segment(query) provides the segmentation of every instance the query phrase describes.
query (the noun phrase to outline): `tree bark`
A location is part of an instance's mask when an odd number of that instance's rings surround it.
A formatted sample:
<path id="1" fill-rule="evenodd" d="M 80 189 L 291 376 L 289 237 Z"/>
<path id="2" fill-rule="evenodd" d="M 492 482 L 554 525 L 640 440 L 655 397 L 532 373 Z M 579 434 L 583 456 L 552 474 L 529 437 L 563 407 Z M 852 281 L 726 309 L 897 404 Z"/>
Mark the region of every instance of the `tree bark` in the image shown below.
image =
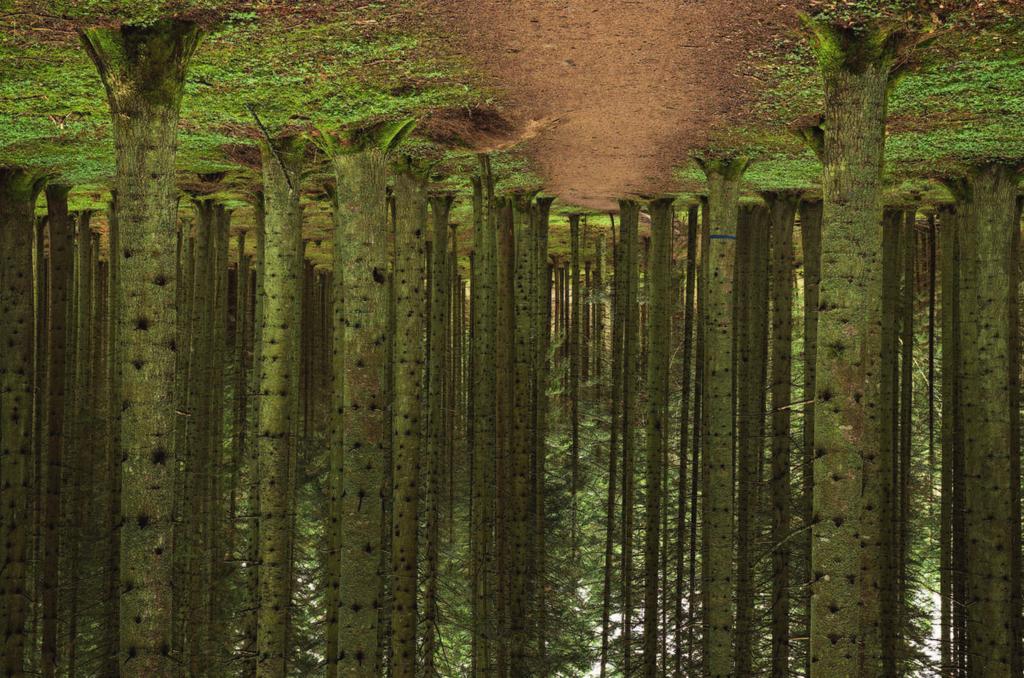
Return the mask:
<path id="1" fill-rule="evenodd" d="M 426 325 L 426 309 L 424 239 L 427 227 L 427 198 L 425 192 L 425 178 L 407 161 L 396 177 L 395 298 L 395 321 L 394 396 L 392 408 L 393 444 L 392 590 L 394 598 L 392 620 L 391 674 L 397 678 L 415 678 L 417 667 L 417 643 L 418 499 L 422 434 L 422 402 L 424 357 L 423 342 Z"/>
<path id="2" fill-rule="evenodd" d="M 6 676 L 24 676 L 27 638 L 28 600 L 26 588 L 28 579 L 29 504 L 31 486 L 34 331 L 33 284 L 33 212 L 35 199 L 41 186 L 31 173 L 19 169 L 0 169 L 0 314 L 4 319 L 0 326 L 0 343 L 4 348 L 0 358 L 0 486 L 0 541 L 3 545 L 3 575 L 0 579 L 0 603 L 3 645 L 3 671 Z"/>
<path id="3" fill-rule="evenodd" d="M 960 249 L 960 344 L 972 349 L 961 354 L 962 407 L 964 422 L 964 512 L 966 536 L 967 628 L 968 675 L 973 676 L 1013 676 L 1015 609 L 1011 588 L 1014 540 L 1012 471 L 1010 393 L 1010 304 L 1016 293 L 1011 288 L 1011 253 L 1017 227 L 1016 195 L 1017 169 L 1002 165 L 986 165 L 970 170 L 961 204 L 965 211 Z"/>
<path id="4" fill-rule="evenodd" d="M 296 443 L 298 383 L 295 357 L 300 346 L 303 248 L 301 236 L 302 215 L 299 184 L 306 143 L 300 136 L 264 140 L 261 145 L 266 215 L 264 282 L 258 292 L 262 298 L 262 330 L 259 369 L 259 426 L 257 438 L 260 509 L 259 514 L 259 601 L 257 625 L 257 678 L 279 678 L 284 675 L 288 651 L 288 622 L 291 600 L 289 535 L 292 524 L 290 500 L 291 461 Z"/>
<path id="5" fill-rule="evenodd" d="M 668 443 L 669 424 L 668 417 L 672 300 L 672 225 L 673 219 L 672 198 L 663 198 L 650 202 L 652 226 L 649 290 L 648 363 L 648 401 L 646 443 L 645 574 L 643 663 L 645 678 L 655 678 L 658 674 L 658 611 L 660 582 L 659 571 L 660 526 L 663 499 L 662 495 L 662 466 Z"/>
<path id="6" fill-rule="evenodd" d="M 386 190 L 386 153 L 375 148 L 338 156 L 334 160 L 338 189 L 338 224 L 335 230 L 335 249 L 344 268 L 343 328 L 336 328 L 335 344 L 343 347 L 344 382 L 341 418 L 343 471 L 339 505 L 341 524 L 338 675 L 373 677 L 379 675 L 382 663 L 377 648 L 382 601 L 380 563 L 386 449 L 390 430 L 390 412 L 386 376 L 389 339 L 389 256 Z"/>
<path id="7" fill-rule="evenodd" d="M 121 539 L 121 676 L 172 676 L 176 669 L 170 655 L 172 627 L 172 517 L 175 458 L 173 448 L 175 413 L 175 260 L 173 248 L 176 212 L 175 159 L 177 129 L 185 72 L 199 39 L 198 26 L 186 21 L 162 21 L 144 28 L 127 26 L 86 30 L 81 36 L 106 88 L 112 117 L 116 154 L 116 216 L 119 227 L 118 279 L 115 291 L 120 300 L 116 330 L 121 344 L 120 371 L 122 468 Z"/>
<path id="8" fill-rule="evenodd" d="M 793 227 L 801 196 L 795 191 L 766 196 L 770 211 L 771 273 L 771 374 L 770 378 L 772 451 L 771 458 L 772 550 L 772 653 L 771 674 L 773 678 L 783 678 L 789 674 L 790 645 L 790 613 L 791 553 L 789 538 L 791 528 L 791 461 L 793 281 L 794 262 L 793 249 Z"/>
<path id="9" fill-rule="evenodd" d="M 877 458 L 878 432 L 875 426 L 880 362 L 878 323 L 880 318 L 882 173 L 885 139 L 886 99 L 892 61 L 891 44 L 877 28 L 853 31 L 819 23 L 817 51 L 825 88 L 825 126 L 822 152 L 823 166 L 822 274 L 819 309 L 819 345 L 831 348 L 817 353 L 815 426 L 814 511 L 812 534 L 811 676 L 848 676 L 864 670 L 873 675 L 875 669 L 859 667 L 862 642 L 860 608 L 863 579 L 873 576 L 873 554 L 880 536 L 863 528 L 878 523 L 870 517 L 879 507 L 861 500 L 861 489 Z"/>
<path id="10" fill-rule="evenodd" d="M 704 170 L 709 182 L 707 254 L 702 265 L 706 289 L 702 298 L 704 327 L 703 406 L 703 489 L 704 515 L 702 577 L 705 676 L 717 678 L 732 675 L 735 610 L 733 599 L 734 564 L 732 538 L 735 520 L 733 454 L 735 443 L 733 385 L 733 305 L 735 249 L 737 235 L 739 183 L 748 163 L 744 158 L 705 163 Z"/>
<path id="11" fill-rule="evenodd" d="M 45 489 L 43 531 L 42 591 L 41 673 L 46 678 L 54 678 L 58 662 L 57 637 L 60 547 L 59 530 L 61 515 L 61 476 L 63 449 L 68 427 L 65 415 L 65 388 L 69 346 L 69 331 L 68 322 L 73 270 L 72 249 L 73 230 L 67 203 L 69 187 L 50 184 L 46 190 L 50 254 L 48 262 L 49 268 L 48 312 L 50 325 L 47 340 L 47 444 L 44 485 Z"/>

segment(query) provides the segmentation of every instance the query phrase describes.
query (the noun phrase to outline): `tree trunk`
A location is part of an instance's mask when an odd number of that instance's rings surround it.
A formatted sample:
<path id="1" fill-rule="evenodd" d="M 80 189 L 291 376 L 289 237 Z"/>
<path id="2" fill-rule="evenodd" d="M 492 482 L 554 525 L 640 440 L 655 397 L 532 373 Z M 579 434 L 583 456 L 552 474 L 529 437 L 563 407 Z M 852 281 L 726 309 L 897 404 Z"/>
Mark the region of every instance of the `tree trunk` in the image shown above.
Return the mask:
<path id="1" fill-rule="evenodd" d="M 257 439 L 260 507 L 259 516 L 259 603 L 257 615 L 257 677 L 262 678 L 279 678 L 285 674 L 291 585 L 289 580 L 291 515 L 290 462 L 296 442 L 296 399 L 298 395 L 298 375 L 294 367 L 300 339 L 303 250 L 301 235 L 302 216 L 299 187 L 305 144 L 301 137 L 286 137 L 276 140 L 264 140 L 261 146 L 266 211 L 265 256 L 263 284 L 258 292 L 262 298 L 262 341 L 259 366 L 259 426 Z"/>
<path id="2" fill-rule="evenodd" d="M 28 606 L 26 587 L 28 578 L 29 505 L 32 450 L 33 365 L 34 329 L 32 248 L 35 199 L 41 186 L 33 175 L 19 169 L 1 169 L 0 176 L 0 306 L 4 320 L 0 327 L 0 344 L 5 347 L 0 360 L 0 452 L 0 526 L 4 560 L 3 575 L 0 579 L 0 610 L 4 611 L 0 622 L 3 633 L 3 671 L 6 676 L 24 676 Z"/>
<path id="3" fill-rule="evenodd" d="M 877 414 L 881 275 L 882 168 L 885 142 L 886 97 L 892 63 L 888 44 L 875 29 L 855 31 L 819 24 L 815 27 L 821 36 L 817 49 L 825 89 L 825 127 L 822 153 L 823 165 L 822 275 L 818 343 L 831 349 L 817 354 L 816 399 L 822 406 L 815 408 L 814 519 L 812 533 L 811 676 L 841 676 L 857 674 L 863 638 L 858 621 L 863 577 L 872 577 L 879 535 L 863 528 L 876 523 L 877 506 L 861 500 L 863 486 L 877 457 L 878 431 L 871 423 Z"/>
<path id="4" fill-rule="evenodd" d="M 396 202 L 395 322 L 394 395 L 392 410 L 394 450 L 393 454 L 392 589 L 394 598 L 392 624 L 391 674 L 397 678 L 412 678 L 416 675 L 418 532 L 418 487 L 422 441 L 422 403 L 426 296 L 424 286 L 424 239 L 427 227 L 425 181 L 407 160 L 407 166 L 397 175 L 395 192 Z"/>
<path id="5" fill-rule="evenodd" d="M 811 605 L 810 584 L 812 572 L 812 549 L 813 497 L 814 435 L 819 294 L 821 277 L 821 230 L 823 206 L 820 201 L 803 201 L 800 207 L 800 217 L 804 283 L 804 314 L 803 319 L 804 341 L 802 398 L 803 402 L 803 425 L 801 472 L 801 505 L 802 526 L 805 532 L 802 540 L 803 556 L 801 579 L 805 584 L 802 594 L 804 635 L 810 641 L 810 613 Z M 804 656 L 805 674 L 810 675 L 809 641 Z"/>
<path id="6" fill-rule="evenodd" d="M 68 320 L 73 271 L 72 248 L 73 227 L 67 209 L 68 187 L 52 185 L 46 188 L 49 237 L 49 288 L 48 310 L 50 327 L 47 339 L 47 446 L 44 479 L 39 479 L 45 486 L 43 529 L 43 556 L 41 582 L 42 611 L 41 672 L 44 678 L 53 678 L 57 670 L 57 637 L 60 547 L 59 528 L 61 517 L 61 486 L 62 452 L 68 427 L 65 415 L 65 388 L 69 346 L 69 331 Z"/>
<path id="7" fill-rule="evenodd" d="M 960 345 L 973 348 L 961 354 L 962 407 L 964 422 L 964 511 L 966 535 L 967 629 L 968 672 L 970 676 L 1011 676 L 1015 641 L 1011 635 L 1016 626 L 1011 587 L 1014 540 L 1012 471 L 1010 395 L 1010 301 L 1016 296 L 1011 287 L 1012 247 L 1015 241 L 1017 170 L 1005 165 L 988 165 L 975 168 L 968 174 L 966 195 L 960 206 L 966 210 L 960 247 Z"/>
<path id="8" fill-rule="evenodd" d="M 447 432 L 444 396 L 450 392 L 453 385 L 445 368 L 449 359 L 448 338 L 451 327 L 449 316 L 451 274 L 448 248 L 449 216 L 454 196 L 447 194 L 430 197 L 430 203 L 433 219 L 430 278 L 431 282 L 429 348 L 427 360 L 429 377 L 428 392 L 428 451 L 426 457 L 427 499 L 426 522 L 427 544 L 427 560 L 423 649 L 425 675 L 431 678 L 436 675 L 435 658 L 437 647 L 437 630 L 441 483 L 441 455 L 445 448 Z"/>
<path id="9" fill-rule="evenodd" d="M 702 574 L 703 578 L 704 642 L 705 676 L 715 678 L 732 675 L 734 609 L 732 584 L 733 566 L 734 492 L 733 450 L 735 445 L 733 385 L 733 304 L 735 249 L 737 235 L 739 184 L 748 162 L 744 159 L 709 162 L 704 169 L 709 181 L 708 246 L 703 275 L 708 284 L 702 299 L 704 324 L 703 409 L 704 424 L 703 485 L 704 518 Z"/>
<path id="10" fill-rule="evenodd" d="M 632 671 L 633 599 L 633 552 L 635 497 L 635 470 L 634 453 L 636 441 L 634 429 L 637 389 L 636 379 L 639 366 L 639 309 L 637 289 L 638 267 L 638 232 L 639 206 L 635 201 L 623 200 L 620 204 L 620 259 L 623 282 L 619 288 L 623 296 L 620 306 L 623 318 L 622 341 L 622 387 L 621 438 L 623 471 L 622 492 L 622 564 L 621 568 L 622 588 L 622 626 L 623 672 L 628 676 Z"/>
<path id="11" fill-rule="evenodd" d="M 646 678 L 655 678 L 658 674 L 658 652 L 659 556 L 662 503 L 662 465 L 668 443 L 669 424 L 668 417 L 672 300 L 672 225 L 673 219 L 672 198 L 663 198 L 650 202 L 652 241 L 649 275 L 648 378 L 648 403 L 646 441 L 647 446 L 646 465 L 645 560 L 644 635 L 644 674 Z"/>
<path id="12" fill-rule="evenodd" d="M 144 28 L 92 29 L 81 36 L 106 88 L 112 117 L 116 154 L 116 216 L 119 227 L 118 279 L 115 291 L 119 300 L 117 334 L 121 344 L 120 371 L 122 469 L 120 586 L 121 596 L 121 676 L 170 676 L 177 670 L 170 656 L 172 625 L 172 515 L 175 459 L 173 449 L 175 422 L 175 267 L 173 243 L 176 224 L 175 150 L 180 104 L 188 62 L 198 43 L 199 29 L 188 21 L 162 21 Z"/>
<path id="13" fill-rule="evenodd" d="M 770 379 L 772 452 L 771 459 L 772 549 L 772 653 L 771 674 L 773 678 L 783 678 L 789 674 L 790 645 L 790 604 L 791 564 L 789 538 L 791 528 L 791 462 L 792 362 L 793 282 L 794 259 L 793 254 L 793 228 L 800 197 L 796 192 L 766 195 L 770 211 L 771 273 L 771 375 Z"/>
<path id="14" fill-rule="evenodd" d="M 673 678 L 683 678 L 683 631 L 686 626 L 682 603 L 685 593 L 686 540 L 685 539 L 688 486 L 687 461 L 689 448 L 693 342 L 695 307 L 696 266 L 698 246 L 697 233 L 699 206 L 691 205 L 688 210 L 686 246 L 687 252 L 685 276 L 685 287 L 682 302 L 684 316 L 682 345 L 679 435 L 679 458 L 677 532 L 675 563 L 676 568 L 675 595 L 674 655 Z M 688 611 L 693 601 L 687 598 Z"/>
<path id="15" fill-rule="evenodd" d="M 473 675 L 488 677 L 495 675 L 494 574 L 495 547 L 494 534 L 494 485 L 496 436 L 495 419 L 495 381 L 496 377 L 495 342 L 497 315 L 496 292 L 497 268 L 496 214 L 494 208 L 494 182 L 488 156 L 480 156 L 481 176 L 474 178 L 474 279 L 472 284 L 473 302 L 473 355 L 472 400 L 474 405 L 473 438 L 472 537 L 471 542 L 473 570 Z"/>
<path id="16" fill-rule="evenodd" d="M 572 563 L 578 563 L 579 549 L 579 508 L 578 495 L 580 487 L 580 454 L 579 407 L 581 367 L 580 362 L 581 324 L 583 320 L 581 310 L 580 231 L 580 214 L 573 214 L 569 216 L 570 228 L 570 265 L 569 278 L 571 301 L 568 340 L 569 370 L 568 390 L 570 403 L 571 463 L 571 502 L 570 535 Z"/>

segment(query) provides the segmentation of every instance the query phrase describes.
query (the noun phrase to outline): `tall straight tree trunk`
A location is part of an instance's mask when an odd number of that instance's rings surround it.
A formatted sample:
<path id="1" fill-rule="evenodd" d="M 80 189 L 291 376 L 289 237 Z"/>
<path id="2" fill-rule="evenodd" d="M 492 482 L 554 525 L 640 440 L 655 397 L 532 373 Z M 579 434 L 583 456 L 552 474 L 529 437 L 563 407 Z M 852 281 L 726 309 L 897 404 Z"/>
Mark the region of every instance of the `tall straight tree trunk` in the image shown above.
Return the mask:
<path id="1" fill-rule="evenodd" d="M 709 182 L 708 217 L 708 250 L 703 262 L 706 290 L 702 297 L 704 327 L 703 406 L 703 488 L 704 516 L 702 576 L 705 675 L 711 678 L 733 675 L 733 652 L 735 611 L 732 586 L 734 567 L 732 539 L 735 515 L 733 453 L 735 443 L 733 385 L 733 303 L 735 252 L 738 222 L 738 204 L 740 180 L 748 164 L 745 158 L 707 162 L 702 166 Z"/>
<path id="2" fill-rule="evenodd" d="M 186 21 L 161 21 L 150 26 L 90 29 L 81 38 L 105 85 L 112 116 L 116 166 L 114 186 L 117 198 L 115 212 L 119 230 L 117 297 L 120 301 L 116 328 L 120 349 L 120 430 L 122 457 L 120 589 L 121 606 L 121 676 L 172 676 L 177 669 L 170 655 L 172 627 L 172 520 L 174 477 L 176 288 L 174 243 L 176 226 L 175 156 L 178 119 L 186 69 L 199 40 L 198 26 Z"/>
<path id="3" fill-rule="evenodd" d="M 600 677 L 606 676 L 612 630 L 611 623 L 613 565 L 617 506 L 617 490 L 619 446 L 622 411 L 622 348 L 625 321 L 624 306 L 626 279 L 624 273 L 626 267 L 622 259 L 624 251 L 621 245 L 616 245 L 614 238 L 614 218 L 612 218 L 613 258 L 614 283 L 612 301 L 611 363 L 610 418 L 608 481 L 606 512 L 606 529 L 604 575 L 602 603 L 602 647 L 600 665 Z"/>
<path id="4" fill-rule="evenodd" d="M 876 548 L 877 567 L 865 572 L 863 583 L 864 601 L 862 629 L 865 639 L 865 665 L 877 667 L 894 676 L 898 633 L 896 621 L 898 592 L 894 554 L 895 538 L 898 532 L 895 495 L 899 436 L 899 377 L 898 328 L 900 297 L 900 251 L 902 236 L 902 213 L 897 210 L 886 210 L 883 220 L 882 263 L 882 304 L 880 326 L 880 360 L 881 370 L 878 402 L 880 427 L 878 453 L 865 468 L 866 473 L 864 493 L 878 509 L 864 515 L 864 520 L 878 536 Z"/>
<path id="5" fill-rule="evenodd" d="M 494 676 L 497 669 L 495 610 L 495 500 L 494 496 L 495 452 L 497 447 L 496 408 L 496 390 L 497 368 L 495 353 L 498 314 L 497 221 L 494 178 L 488 157 L 480 156 L 479 190 L 474 184 L 473 213 L 476 280 L 472 283 L 475 294 L 473 298 L 473 411 L 474 415 L 473 436 L 472 548 L 473 552 L 473 632 L 474 641 L 473 666 L 475 676 Z"/>
<path id="6" fill-rule="evenodd" d="M 672 300 L 672 259 L 673 221 L 672 198 L 661 198 L 650 203 L 652 241 L 649 274 L 648 379 L 648 391 L 646 477 L 644 637 L 643 665 L 645 678 L 655 678 L 658 674 L 658 610 L 660 582 L 659 569 L 660 526 L 663 498 L 661 494 L 663 487 L 662 466 L 668 443 L 669 424 L 668 417 Z"/>
<path id="7" fill-rule="evenodd" d="M 685 538 L 688 487 L 687 460 L 689 448 L 693 342 L 695 306 L 696 268 L 698 245 L 698 230 L 699 206 L 691 205 L 688 210 L 687 223 L 685 285 L 682 302 L 684 317 L 682 347 L 679 434 L 679 461 L 677 521 L 677 536 L 675 560 L 676 571 L 675 592 L 674 658 L 673 671 L 674 678 L 683 678 L 683 629 L 689 624 L 684 624 L 683 600 L 685 593 L 686 540 Z M 687 597 L 687 608 L 691 608 L 692 600 Z"/>
<path id="8" fill-rule="evenodd" d="M 917 244 L 915 231 L 916 209 L 911 209 L 902 214 L 900 261 L 902 284 L 899 325 L 900 339 L 900 353 L 899 472 L 894 496 L 898 497 L 899 512 L 896 516 L 898 531 L 894 556 L 896 566 L 895 579 L 897 588 L 895 624 L 897 637 L 906 639 L 909 629 L 911 611 L 908 607 L 908 596 L 912 595 L 908 572 L 911 555 L 911 469 L 913 434 L 913 348 L 914 340 L 915 264 Z M 897 655 L 906 655 L 905 648 L 900 648 L 898 639 L 894 645 Z"/>
<path id="9" fill-rule="evenodd" d="M 497 315 L 497 260 L 496 219 L 494 201 L 494 181 L 488 156 L 480 156 L 481 174 L 474 179 L 474 264 L 476 278 L 472 282 L 473 302 L 473 355 L 472 400 L 474 405 L 473 438 L 472 536 L 471 541 L 473 572 L 473 675 L 489 677 L 495 675 L 494 572 L 495 549 L 494 532 L 494 487 L 496 436 L 495 420 L 496 384 L 495 342 Z"/>
<path id="10" fill-rule="evenodd" d="M 515 326 L 514 331 L 512 389 L 514 401 L 509 475 L 511 498 L 509 534 L 511 562 L 510 582 L 510 675 L 533 675 L 535 657 L 530 649 L 529 618 L 536 612 L 530 603 L 531 529 L 534 525 L 531 507 L 532 471 L 532 450 L 536 440 L 534 427 L 532 377 L 535 320 L 532 312 L 536 302 L 536 291 L 533 268 L 536 251 L 535 230 L 531 217 L 532 195 L 519 193 L 513 197 L 515 250 L 514 297 Z"/>
<path id="11" fill-rule="evenodd" d="M 60 545 L 58 530 L 61 518 L 61 476 L 63 449 L 68 426 L 65 415 L 65 388 L 69 346 L 69 310 L 73 271 L 72 248 L 73 229 L 67 203 L 69 187 L 50 184 L 46 190 L 50 254 L 48 262 L 49 268 L 48 310 L 50 327 L 47 339 L 47 443 L 44 486 L 43 529 L 43 556 L 41 580 L 42 613 L 41 672 L 44 678 L 51 678 L 56 674 L 58 661 L 57 640 Z"/>
<path id="12" fill-rule="evenodd" d="M 823 206 L 820 201 L 803 201 L 800 206 L 800 219 L 804 285 L 803 329 L 804 333 L 803 375 L 802 393 L 803 407 L 803 427 L 801 469 L 801 487 L 802 493 L 800 505 L 804 536 L 802 540 L 804 557 L 802 562 L 801 579 L 805 583 L 802 593 L 802 610 L 804 634 L 808 641 L 807 649 L 804 653 L 804 664 L 805 674 L 810 674 L 810 654 L 809 647 L 811 598 L 809 585 L 812 572 L 812 551 L 813 493 L 814 433 L 819 293 L 821 276 L 821 229 Z"/>
<path id="13" fill-rule="evenodd" d="M 33 296 L 33 212 L 35 200 L 41 185 L 33 175 L 21 169 L 0 169 L 0 309 L 4 319 L 0 326 L 0 341 L 4 347 L 0 361 L 0 517 L 0 539 L 3 545 L 3 575 L 0 579 L 0 623 L 3 634 L 3 671 L 5 675 L 17 677 L 24 675 L 28 613 L 27 583 L 28 579 L 29 500 L 31 490 L 34 319 Z"/>
<path id="14" fill-rule="evenodd" d="M 878 536 L 862 529 L 862 514 L 876 513 L 878 507 L 861 501 L 866 466 L 875 466 L 879 434 L 872 422 L 876 417 L 880 360 L 878 324 L 880 316 L 881 262 L 882 170 L 885 140 L 886 98 L 892 64 L 891 45 L 882 32 L 872 27 L 857 31 L 816 23 L 817 52 L 825 90 L 825 126 L 820 150 L 823 164 L 822 274 L 819 309 L 819 344 L 831 348 L 817 353 L 816 380 L 814 491 L 814 523 L 812 529 L 811 676 L 850 676 L 858 673 L 863 637 L 858 624 L 862 579 L 877 570 Z M 865 657 L 873 656 L 871 648 L 864 648 Z M 867 525 L 878 523 L 865 515 Z"/>
<path id="15" fill-rule="evenodd" d="M 290 465 L 296 440 L 298 376 L 294 363 L 300 342 L 303 251 L 301 232 L 300 180 L 306 143 L 300 136 L 264 140 L 261 145 L 266 215 L 264 282 L 258 293 L 262 298 L 262 330 L 259 369 L 259 426 L 257 439 L 260 507 L 259 514 L 259 600 L 257 616 L 257 677 L 278 678 L 284 675 L 287 655 L 288 622 L 291 599 L 289 534 L 292 524 L 290 500 Z"/>
<path id="16" fill-rule="evenodd" d="M 534 327 L 533 382 L 534 434 L 533 454 L 534 570 L 532 574 L 534 632 L 537 653 L 535 673 L 543 676 L 548 670 L 546 648 L 548 636 L 547 586 L 547 561 L 546 510 L 547 427 L 549 364 L 551 309 L 550 267 L 548 261 L 549 215 L 554 197 L 540 197 L 533 206 L 534 245 L 533 262 Z"/>
<path id="17" fill-rule="evenodd" d="M 620 203 L 620 242 L 623 283 L 620 289 L 623 294 L 621 309 L 623 318 L 622 341 L 622 386 L 621 437 L 623 473 L 622 490 L 622 537 L 621 554 L 623 671 L 626 676 L 632 672 L 633 598 L 633 553 L 635 496 L 635 416 L 639 362 L 639 309 L 637 288 L 638 270 L 638 235 L 639 205 L 634 201 L 623 199 Z"/>
<path id="18" fill-rule="evenodd" d="M 414 678 L 417 672 L 417 616 L 418 528 L 419 524 L 418 501 L 422 440 L 422 412 L 426 294 L 424 287 L 425 270 L 424 239 L 427 228 L 427 200 L 424 177 L 407 161 L 396 177 L 395 296 L 395 321 L 394 396 L 392 408 L 393 450 L 392 590 L 394 598 L 392 624 L 391 675 L 397 678 Z"/>
<path id="19" fill-rule="evenodd" d="M 1011 444 L 1011 379 L 1010 302 L 1017 296 L 1011 285 L 1012 248 L 1016 242 L 1015 230 L 1019 228 L 1016 206 L 1017 169 L 997 164 L 976 167 L 969 172 L 961 205 L 965 210 L 960 248 L 960 345 L 972 347 L 961 354 L 962 407 L 964 423 L 964 510 L 966 535 L 967 631 L 968 672 L 970 676 L 1014 676 L 1016 608 L 1011 589 L 1015 523 L 1012 504 L 1016 495 L 1011 483 L 1013 468 Z"/>
<path id="20" fill-rule="evenodd" d="M 578 562 L 579 548 L 579 507 L 578 496 L 580 485 L 580 434 L 579 407 L 581 367 L 580 363 L 581 325 L 583 318 L 581 311 L 580 230 L 580 214 L 573 214 L 569 216 L 570 226 L 570 272 L 571 316 L 568 335 L 569 371 L 568 385 L 570 405 L 571 449 L 571 516 L 570 521 L 572 563 Z"/>
<path id="21" fill-rule="evenodd" d="M 789 535 L 791 528 L 791 438 L 793 283 L 794 258 L 793 253 L 793 229 L 800 198 L 797 191 L 765 195 L 770 210 L 771 274 L 771 376 L 769 382 L 771 398 L 771 444 L 772 566 L 771 622 L 772 634 L 772 653 L 771 674 L 773 678 L 783 678 L 789 674 L 790 645 L 790 600 L 791 566 Z"/>
<path id="22" fill-rule="evenodd" d="M 764 361 L 762 350 L 768 305 L 759 298 L 766 287 L 768 255 L 768 212 L 761 205 L 741 209 L 738 224 L 736 261 L 735 320 L 736 374 L 736 469 L 737 479 L 736 619 L 735 670 L 740 676 L 752 673 L 753 662 L 755 598 L 754 583 L 754 543 L 758 529 L 758 489 L 760 485 L 760 467 L 763 454 L 763 426 Z"/>
<path id="23" fill-rule="evenodd" d="M 958 399 L 960 391 L 959 384 L 958 269 L 957 251 L 958 223 L 956 215 L 952 208 L 944 208 L 939 213 L 938 237 L 941 239 L 939 249 L 941 273 L 941 377 L 940 394 L 942 405 L 940 426 L 941 430 L 940 506 L 939 527 L 940 559 L 940 674 L 945 678 L 955 675 L 955 661 L 953 637 L 954 584 L 956 576 L 953 567 L 953 537 L 954 459 L 961 454 L 957 444 L 961 442 L 962 429 Z"/>
<path id="24" fill-rule="evenodd" d="M 450 209 L 454 198 L 452 194 L 431 196 L 430 205 L 433 218 L 430 276 L 431 283 L 430 298 L 429 353 L 427 357 L 429 379 L 428 390 L 428 448 L 425 460 L 427 470 L 424 475 L 428 481 L 426 514 L 427 558 L 423 650 L 424 672 L 431 677 L 436 675 L 435 656 L 437 649 L 438 597 L 441 482 L 441 456 L 445 449 L 447 431 L 444 396 L 451 391 L 453 385 L 445 368 L 449 358 L 448 341 L 451 325 L 449 320 L 450 288 L 451 279 L 448 243 Z"/>
<path id="25" fill-rule="evenodd" d="M 342 352 L 344 369 L 343 400 L 341 428 L 343 468 L 338 508 L 341 521 L 340 562 L 338 675 L 375 677 L 382 668 L 377 649 L 381 583 L 380 562 L 386 451 L 390 427 L 386 362 L 390 343 L 388 313 L 389 304 L 388 231 L 386 192 L 386 152 L 373 147 L 355 153 L 337 155 L 334 160 L 338 189 L 338 221 L 335 231 L 335 249 L 344 268 L 343 322 L 335 330 L 335 356 Z"/>

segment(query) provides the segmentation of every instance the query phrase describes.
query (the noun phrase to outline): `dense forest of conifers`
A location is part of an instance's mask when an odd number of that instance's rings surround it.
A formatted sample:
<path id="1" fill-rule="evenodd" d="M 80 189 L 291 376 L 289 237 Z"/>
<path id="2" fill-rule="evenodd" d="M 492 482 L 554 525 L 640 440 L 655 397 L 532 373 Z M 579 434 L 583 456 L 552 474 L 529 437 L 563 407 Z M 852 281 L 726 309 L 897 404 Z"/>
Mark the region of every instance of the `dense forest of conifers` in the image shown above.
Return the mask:
<path id="1" fill-rule="evenodd" d="M 0 628 L 2 675 L 163 677 L 664 676 L 936 676 L 996 678 L 1024 672 L 1021 516 L 1021 163 L 999 156 L 935 179 L 948 199 L 888 198 L 883 179 L 888 94 L 915 51 L 929 50 L 918 23 L 891 25 L 857 3 L 820 3 L 806 18 L 804 37 L 817 55 L 824 107 L 819 118 L 795 130 L 820 161 L 820 190 L 741 191 L 750 156 L 718 150 L 692 154 L 706 180 L 700 195 L 623 195 L 609 213 L 563 206 L 543 190 L 499 190 L 500 171 L 483 151 L 467 167 L 468 190 L 451 189 L 415 145 L 416 117 L 375 120 L 356 126 L 277 129 L 250 107 L 259 174 L 240 200 L 222 198 L 223 173 L 185 174 L 175 158 L 188 67 L 209 23 L 186 16 L 79 27 L 78 37 L 105 88 L 115 153 L 105 207 L 72 208 L 69 180 L 46 168 L 0 162 Z M 327 238 L 303 241 L 303 220 L 313 201 L 332 215 Z"/>

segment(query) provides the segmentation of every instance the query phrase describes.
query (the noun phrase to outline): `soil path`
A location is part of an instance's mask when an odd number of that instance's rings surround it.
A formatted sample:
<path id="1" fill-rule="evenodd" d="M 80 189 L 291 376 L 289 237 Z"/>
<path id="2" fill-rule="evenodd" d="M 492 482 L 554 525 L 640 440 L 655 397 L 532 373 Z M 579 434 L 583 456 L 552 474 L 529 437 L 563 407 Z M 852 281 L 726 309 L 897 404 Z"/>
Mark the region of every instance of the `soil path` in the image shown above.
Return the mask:
<path id="1" fill-rule="evenodd" d="M 562 202 L 602 210 L 615 209 L 615 198 L 626 195 L 650 195 L 673 189 L 672 168 L 686 162 L 689 153 L 702 146 L 712 128 L 742 114 L 754 81 L 740 74 L 745 56 L 794 28 L 793 3 L 774 0 L 422 0 L 443 20 L 445 32 L 503 96 L 506 108 L 521 123 L 540 122 L 544 129 L 524 146 L 547 180 L 546 190 L 559 196 Z"/>

